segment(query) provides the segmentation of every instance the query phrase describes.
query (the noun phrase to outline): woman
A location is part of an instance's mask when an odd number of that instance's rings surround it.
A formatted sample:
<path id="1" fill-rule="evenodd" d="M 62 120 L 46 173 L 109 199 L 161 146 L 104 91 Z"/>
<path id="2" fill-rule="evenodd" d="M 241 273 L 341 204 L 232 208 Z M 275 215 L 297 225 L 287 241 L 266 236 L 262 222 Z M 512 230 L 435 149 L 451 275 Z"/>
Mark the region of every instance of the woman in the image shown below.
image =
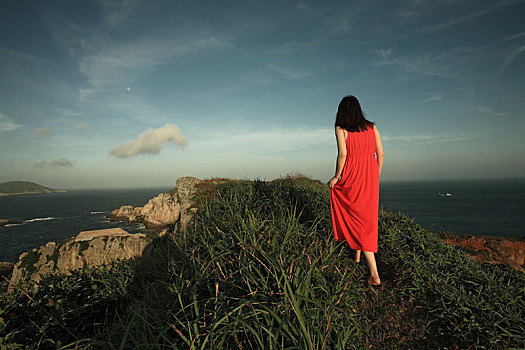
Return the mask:
<path id="1" fill-rule="evenodd" d="M 378 231 L 379 183 L 379 176 L 383 165 L 384 155 L 379 132 L 374 123 L 365 119 L 358 100 L 353 96 L 346 96 L 340 102 L 336 118 L 335 128 L 338 150 L 335 176 L 327 182 L 331 190 L 331 199 L 332 222 L 336 241 L 346 241 L 352 249 L 356 250 L 355 261 L 359 263 L 362 250 L 370 271 L 368 282 L 370 286 L 380 286 L 381 284 L 374 255 L 377 251 Z"/>

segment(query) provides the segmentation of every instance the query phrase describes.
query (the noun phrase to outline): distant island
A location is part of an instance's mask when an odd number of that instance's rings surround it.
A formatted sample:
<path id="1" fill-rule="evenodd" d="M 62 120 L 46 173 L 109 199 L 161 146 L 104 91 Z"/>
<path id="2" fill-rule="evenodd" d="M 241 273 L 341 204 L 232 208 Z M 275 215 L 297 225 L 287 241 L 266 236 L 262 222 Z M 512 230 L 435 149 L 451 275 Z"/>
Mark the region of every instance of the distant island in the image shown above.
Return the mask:
<path id="1" fill-rule="evenodd" d="M 0 196 L 7 196 L 25 194 L 55 193 L 65 192 L 67 191 L 48 188 L 38 184 L 32 182 L 22 181 L 11 181 L 11 182 L 0 183 Z"/>

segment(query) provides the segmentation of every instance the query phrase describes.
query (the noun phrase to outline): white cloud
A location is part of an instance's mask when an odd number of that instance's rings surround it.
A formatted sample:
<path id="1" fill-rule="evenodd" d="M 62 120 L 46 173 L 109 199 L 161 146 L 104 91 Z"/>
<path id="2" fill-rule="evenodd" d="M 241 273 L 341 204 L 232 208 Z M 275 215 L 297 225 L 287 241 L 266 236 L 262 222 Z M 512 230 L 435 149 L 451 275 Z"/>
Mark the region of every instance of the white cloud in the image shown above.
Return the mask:
<path id="1" fill-rule="evenodd" d="M 1 113 L 0 114 L 0 131 L 8 131 L 17 129 L 24 126 L 25 125 L 18 124 L 14 122 L 8 117 Z"/>
<path id="2" fill-rule="evenodd" d="M 187 141 L 185 137 L 181 132 L 177 125 L 166 124 L 158 129 L 150 129 L 140 134 L 136 140 L 131 140 L 117 146 L 110 150 L 109 154 L 121 158 L 127 158 L 139 155 L 140 154 L 146 154 L 155 155 L 160 153 L 162 147 L 167 143 L 175 144 L 184 150 L 187 146 Z"/>
<path id="3" fill-rule="evenodd" d="M 88 127 L 86 123 L 79 122 L 76 127 L 78 129 L 87 129 L 87 127 Z"/>
<path id="4" fill-rule="evenodd" d="M 39 129 L 35 129 L 32 134 L 32 137 L 36 139 L 40 139 L 44 137 L 51 136 L 53 132 L 52 131 L 51 129 L 47 128 L 37 128 Z"/>
<path id="5" fill-rule="evenodd" d="M 71 167 L 74 165 L 73 164 L 69 159 L 65 158 L 59 158 L 61 159 L 56 159 L 49 162 L 47 161 L 42 161 L 35 163 L 35 167 L 43 168 L 47 167 L 52 168 L 62 168 Z"/>

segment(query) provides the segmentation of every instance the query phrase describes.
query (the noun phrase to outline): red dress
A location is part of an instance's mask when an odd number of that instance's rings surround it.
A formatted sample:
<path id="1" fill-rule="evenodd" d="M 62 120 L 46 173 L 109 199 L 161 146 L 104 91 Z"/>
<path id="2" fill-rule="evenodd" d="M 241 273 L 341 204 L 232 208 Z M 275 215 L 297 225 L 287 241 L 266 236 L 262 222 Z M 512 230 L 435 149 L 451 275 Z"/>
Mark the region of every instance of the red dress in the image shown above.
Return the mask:
<path id="1" fill-rule="evenodd" d="M 333 230 L 337 241 L 347 241 L 351 249 L 373 252 L 377 253 L 378 237 L 379 182 L 379 173 L 377 161 L 375 156 L 376 150 L 375 134 L 372 126 L 365 131 L 357 132 L 347 132 L 346 144 L 347 154 L 340 180 L 331 188 L 331 206 Z"/>

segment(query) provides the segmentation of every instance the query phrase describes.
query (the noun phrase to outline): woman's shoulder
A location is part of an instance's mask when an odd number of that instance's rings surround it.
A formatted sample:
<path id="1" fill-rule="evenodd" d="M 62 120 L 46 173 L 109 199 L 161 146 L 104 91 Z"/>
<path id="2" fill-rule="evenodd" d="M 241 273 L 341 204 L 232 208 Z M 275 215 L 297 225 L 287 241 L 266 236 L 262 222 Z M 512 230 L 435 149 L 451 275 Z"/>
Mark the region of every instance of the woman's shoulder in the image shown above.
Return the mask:
<path id="1" fill-rule="evenodd" d="M 335 130 L 336 134 L 339 133 L 343 135 L 345 139 L 346 139 L 348 132 L 347 130 L 339 126 L 335 126 Z"/>

